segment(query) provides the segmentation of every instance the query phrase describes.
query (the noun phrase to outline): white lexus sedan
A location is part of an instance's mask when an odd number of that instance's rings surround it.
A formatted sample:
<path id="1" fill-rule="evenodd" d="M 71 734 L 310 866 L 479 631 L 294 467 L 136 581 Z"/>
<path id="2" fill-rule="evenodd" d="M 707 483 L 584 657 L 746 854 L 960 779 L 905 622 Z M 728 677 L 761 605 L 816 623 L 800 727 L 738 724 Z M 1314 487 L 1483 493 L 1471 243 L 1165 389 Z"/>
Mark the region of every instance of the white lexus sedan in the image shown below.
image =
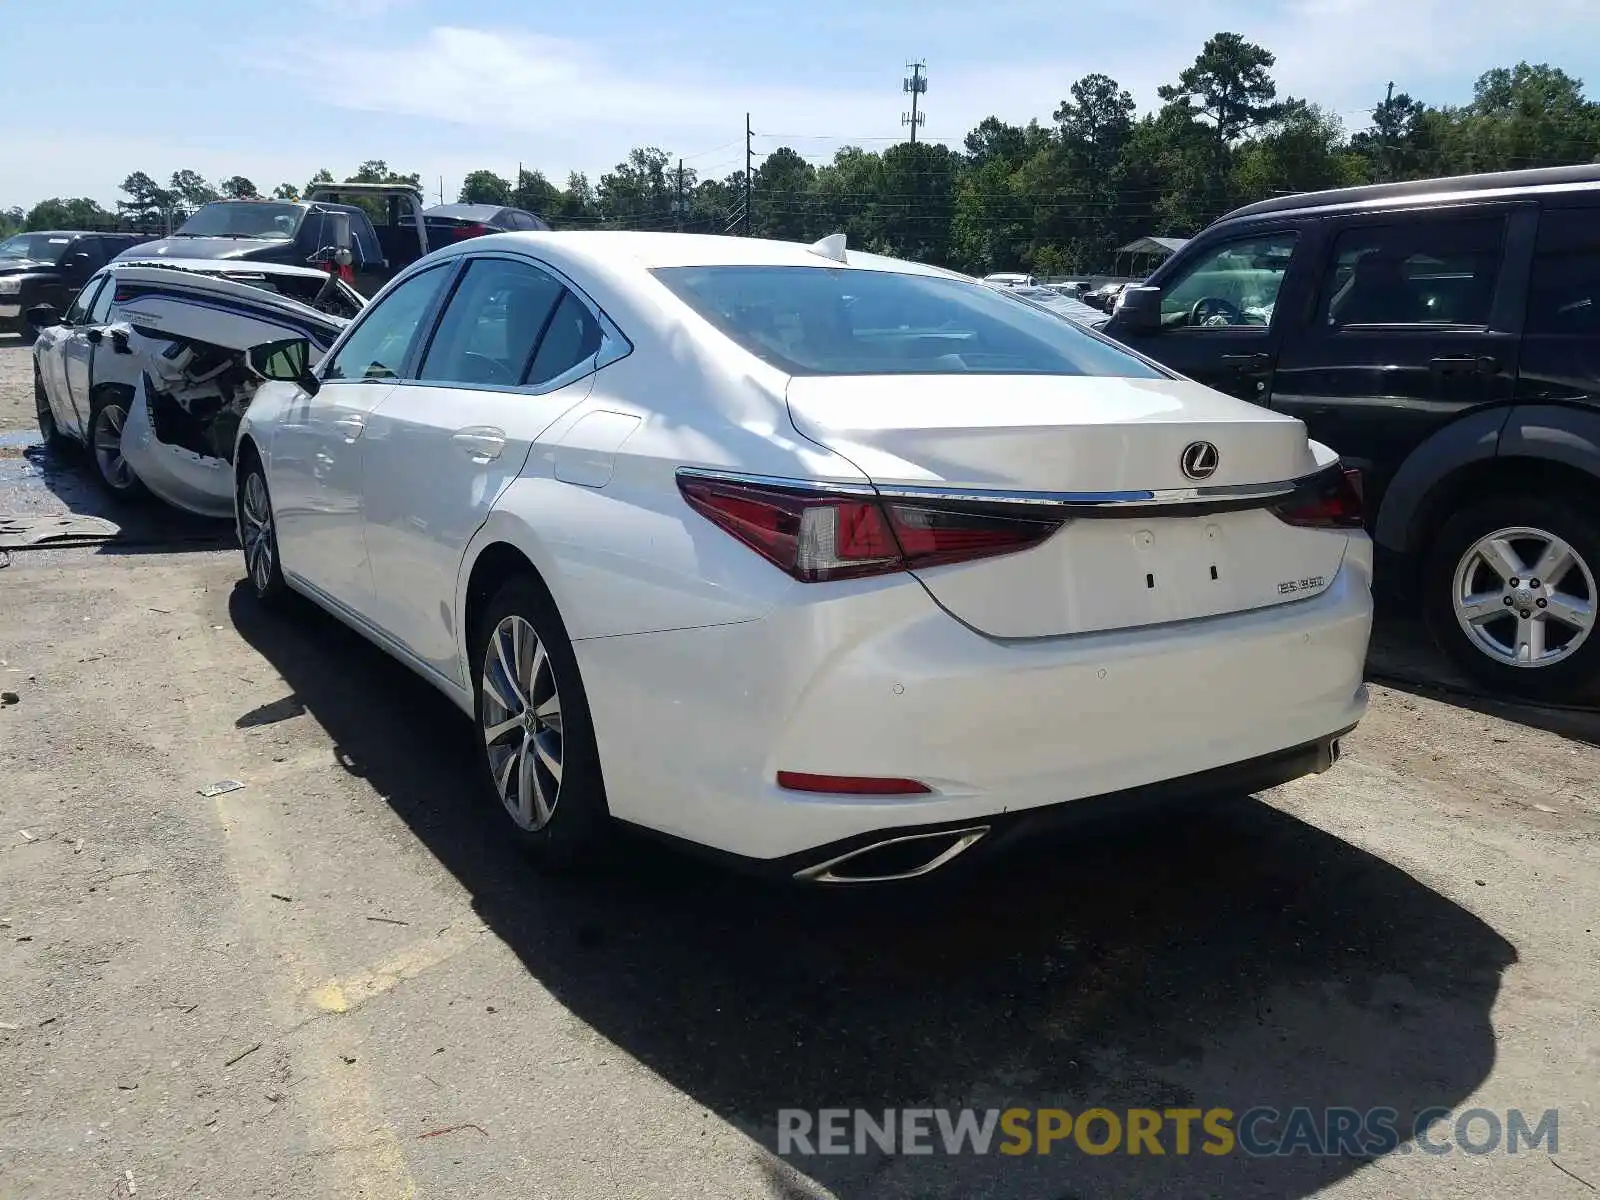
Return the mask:
<path id="1" fill-rule="evenodd" d="M 492 235 L 434 253 L 391 282 L 312 370 L 300 342 L 257 347 L 251 363 L 267 377 L 242 423 L 235 459 L 240 533 L 250 585 L 264 600 L 299 591 L 418 672 L 476 721 L 482 788 L 546 865 L 581 862 L 616 821 L 628 823 L 805 881 L 854 882 L 917 876 L 1079 815 L 1257 789 L 1330 766 L 1368 701 L 1361 677 L 1371 622 L 1371 556 L 1356 483 L 1298 421 L 1206 389 L 1070 323 L 940 269 L 846 250 L 838 236 L 814 245 L 670 234 L 586 232 Z"/>

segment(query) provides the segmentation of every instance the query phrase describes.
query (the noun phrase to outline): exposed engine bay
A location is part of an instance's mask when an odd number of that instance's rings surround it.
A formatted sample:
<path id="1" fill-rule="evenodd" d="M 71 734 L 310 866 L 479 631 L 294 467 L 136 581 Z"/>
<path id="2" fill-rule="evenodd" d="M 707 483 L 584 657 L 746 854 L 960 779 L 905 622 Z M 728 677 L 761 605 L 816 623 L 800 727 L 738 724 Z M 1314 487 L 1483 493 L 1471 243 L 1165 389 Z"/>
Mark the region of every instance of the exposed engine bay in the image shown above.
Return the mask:
<path id="1" fill-rule="evenodd" d="M 245 352 L 178 338 L 145 358 L 144 391 L 156 440 L 203 456 L 232 462 L 238 425 L 262 380 L 247 365 Z"/>

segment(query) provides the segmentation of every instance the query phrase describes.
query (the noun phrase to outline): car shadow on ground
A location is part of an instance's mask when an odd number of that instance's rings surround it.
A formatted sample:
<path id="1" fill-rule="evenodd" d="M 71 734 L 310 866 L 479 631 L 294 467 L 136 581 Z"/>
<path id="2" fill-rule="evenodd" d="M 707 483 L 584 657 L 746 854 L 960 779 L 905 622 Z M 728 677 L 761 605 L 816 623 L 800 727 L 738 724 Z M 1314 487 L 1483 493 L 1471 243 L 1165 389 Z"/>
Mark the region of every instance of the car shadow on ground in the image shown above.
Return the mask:
<path id="1" fill-rule="evenodd" d="M 988 868 L 923 887 L 824 892 L 759 883 L 652 844 L 623 844 L 612 864 L 589 878 L 539 877 L 471 790 L 473 731 L 448 701 L 354 634 L 302 603 L 281 616 L 261 609 L 242 586 L 230 597 L 234 626 L 287 680 L 293 695 L 237 717 L 242 728 L 306 711 L 331 735 L 343 768 L 364 777 L 471 894 L 476 910 L 538 982 L 596 1031 L 707 1108 L 775 1151 L 778 1109 L 928 1106 L 1106 1108 L 1390 1107 L 1403 1131 L 1420 1109 L 1458 1106 L 1486 1078 L 1495 1056 L 1491 1009 L 1515 949 L 1488 925 L 1393 865 L 1249 797 L 1200 820 L 1108 832 L 1093 840 L 1032 849 Z M 1362 1157 L 1219 1157 L 1177 1154 L 1169 1127 L 1165 1155 L 1089 1157 L 1059 1145 L 1050 1157 L 788 1157 L 796 1176 L 770 1162 L 773 1195 L 812 1195 L 805 1176 L 839 1195 L 1152 1195 L 1307 1196 L 1363 1166 Z"/>
<path id="2" fill-rule="evenodd" d="M 1367 677 L 1394 688 L 1600 747 L 1600 694 L 1568 704 L 1543 704 L 1496 698 L 1464 675 L 1435 647 L 1422 621 L 1401 611 L 1383 613 L 1375 626 L 1367 666 Z"/>
<path id="3" fill-rule="evenodd" d="M 132 502 L 115 499 L 96 484 L 87 451 L 76 447 L 57 452 L 41 442 L 37 431 L 0 434 L 0 516 L 11 524 L 32 520 L 51 521 L 57 518 L 96 518 L 110 523 L 114 530 L 94 522 L 83 528 L 82 535 L 59 537 L 30 546 L 12 545 L 14 553 L 31 549 L 56 549 L 66 545 L 94 545 L 99 553 L 116 554 L 223 549 L 238 544 L 231 522 L 212 520 L 182 512 L 148 496 Z"/>

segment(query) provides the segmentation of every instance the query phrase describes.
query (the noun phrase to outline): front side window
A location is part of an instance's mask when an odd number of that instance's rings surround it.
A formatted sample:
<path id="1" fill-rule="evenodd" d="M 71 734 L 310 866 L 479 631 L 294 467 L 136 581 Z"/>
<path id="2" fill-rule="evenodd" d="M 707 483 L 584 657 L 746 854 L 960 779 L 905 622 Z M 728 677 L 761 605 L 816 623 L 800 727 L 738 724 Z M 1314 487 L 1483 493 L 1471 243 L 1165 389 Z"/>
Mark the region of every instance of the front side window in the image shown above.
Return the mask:
<path id="1" fill-rule="evenodd" d="M 89 307 L 86 323 L 92 325 L 105 325 L 110 319 L 110 314 L 116 292 L 116 288 L 112 282 L 102 287 L 98 295 Z M 103 274 L 100 279 L 109 278 Z"/>
<path id="2" fill-rule="evenodd" d="M 1286 231 L 1235 240 L 1202 256 L 1184 273 L 1162 287 L 1161 322 L 1163 328 L 1263 327 L 1271 324 L 1276 301 L 1291 262 L 1297 238 L 1294 232 Z"/>
<path id="3" fill-rule="evenodd" d="M 1600 211 L 1593 209 L 1547 210 L 1541 216 L 1531 277 L 1526 322 L 1526 333 L 1600 337 Z"/>
<path id="4" fill-rule="evenodd" d="M 290 240 L 294 238 L 306 211 L 301 205 L 284 202 L 218 201 L 204 204 L 179 227 L 174 237 L 241 237 Z"/>
<path id="5" fill-rule="evenodd" d="M 565 290 L 557 280 L 530 264 L 495 258 L 472 259 L 449 301 L 422 364 L 419 379 L 431 381 L 512 386 L 522 381 L 539 340 Z"/>
<path id="6" fill-rule="evenodd" d="M 1323 327 L 1336 329 L 1353 325 L 1408 325 L 1485 327 L 1488 323 L 1498 275 L 1504 220 L 1498 217 L 1410 221 L 1346 229 L 1336 239 L 1330 268 L 1321 288 L 1318 315 Z"/>
<path id="7" fill-rule="evenodd" d="M 653 273 L 671 291 L 735 343 L 785 372 L 812 375 L 934 374 L 1018 374 L 1154 378 L 1166 376 L 1123 349 L 1057 317 L 1019 302 L 975 281 L 894 271 L 801 266 L 658 267 Z"/>
<path id="8" fill-rule="evenodd" d="M 79 292 L 72 302 L 62 320 L 62 324 L 75 325 L 86 323 L 88 315 L 98 292 L 106 279 L 104 273 L 91 278 Z"/>
<path id="9" fill-rule="evenodd" d="M 449 266 L 441 264 L 409 277 L 365 311 L 359 322 L 333 356 L 323 373 L 323 380 L 394 380 L 400 377 L 410 348 L 425 317 L 431 312 L 435 301 L 451 274 Z"/>

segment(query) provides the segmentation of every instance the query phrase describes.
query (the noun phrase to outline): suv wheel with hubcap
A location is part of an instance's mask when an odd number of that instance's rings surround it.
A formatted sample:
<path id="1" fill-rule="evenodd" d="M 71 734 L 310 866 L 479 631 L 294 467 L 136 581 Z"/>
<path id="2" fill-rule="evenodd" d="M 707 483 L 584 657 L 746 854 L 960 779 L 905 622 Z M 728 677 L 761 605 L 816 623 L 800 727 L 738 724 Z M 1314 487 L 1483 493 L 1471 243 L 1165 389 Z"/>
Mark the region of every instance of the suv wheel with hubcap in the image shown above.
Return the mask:
<path id="1" fill-rule="evenodd" d="M 1458 665 L 1497 691 L 1542 699 L 1571 699 L 1600 683 L 1600 634 L 1595 631 L 1600 570 L 1600 523 L 1564 501 L 1531 496 L 1491 497 L 1455 515 L 1439 532 L 1425 573 L 1426 613 L 1435 639 Z"/>

